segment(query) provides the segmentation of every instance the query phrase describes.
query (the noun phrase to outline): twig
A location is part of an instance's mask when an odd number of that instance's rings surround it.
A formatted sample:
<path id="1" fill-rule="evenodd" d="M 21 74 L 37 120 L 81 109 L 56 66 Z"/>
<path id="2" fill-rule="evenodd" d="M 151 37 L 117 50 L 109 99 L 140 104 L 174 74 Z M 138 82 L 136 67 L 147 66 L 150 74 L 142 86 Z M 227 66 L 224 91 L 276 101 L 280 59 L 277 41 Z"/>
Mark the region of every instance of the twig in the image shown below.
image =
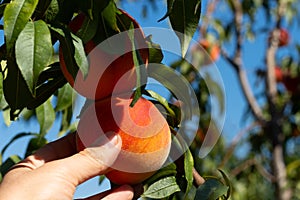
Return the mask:
<path id="1" fill-rule="evenodd" d="M 237 145 L 240 141 L 243 136 L 251 130 L 259 125 L 259 123 L 257 122 L 253 122 L 251 125 L 246 128 L 240 131 L 233 139 L 231 143 L 225 152 L 226 152 L 222 161 L 220 165 L 219 164 L 219 168 L 221 168 L 227 163 L 229 159 L 232 155 Z"/>
<path id="2" fill-rule="evenodd" d="M 197 186 L 199 186 L 203 184 L 204 184 L 205 180 L 197 171 L 193 166 L 193 177 L 195 182 Z"/>

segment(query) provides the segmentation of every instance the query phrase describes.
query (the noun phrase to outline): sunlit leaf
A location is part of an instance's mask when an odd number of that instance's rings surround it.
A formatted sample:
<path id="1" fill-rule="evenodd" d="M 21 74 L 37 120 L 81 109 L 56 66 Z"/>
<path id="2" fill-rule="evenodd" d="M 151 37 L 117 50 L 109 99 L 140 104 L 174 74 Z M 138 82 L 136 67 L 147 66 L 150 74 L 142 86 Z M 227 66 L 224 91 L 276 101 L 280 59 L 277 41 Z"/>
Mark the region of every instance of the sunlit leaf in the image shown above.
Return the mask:
<path id="1" fill-rule="evenodd" d="M 104 19 L 110 27 L 114 30 L 118 32 L 120 32 L 119 27 L 118 29 L 116 14 L 117 10 L 118 10 L 114 2 L 115 1 L 110 1 L 109 3 L 101 13 L 101 15 L 102 15 Z"/>
<path id="2" fill-rule="evenodd" d="M 32 94 L 35 95 L 35 89 L 38 79 L 39 75 L 45 68 L 50 62 L 52 58 L 53 49 L 51 41 L 51 37 L 50 32 L 46 23 L 41 20 L 33 22 L 28 22 L 25 27 L 20 34 L 16 42 L 16 60 L 21 73 L 26 82 L 27 85 Z"/>
<path id="3" fill-rule="evenodd" d="M 9 3 L 6 7 L 4 13 L 4 31 L 8 52 L 12 48 L 18 36 L 25 26 L 29 20 L 35 9 L 38 3 L 38 0 L 14 0 Z"/>
<path id="4" fill-rule="evenodd" d="M 187 150 L 184 154 L 184 164 L 185 178 L 187 182 L 187 186 L 185 196 L 186 198 L 192 188 L 193 184 L 193 174 L 194 160 L 192 155 L 188 147 L 187 148 L 186 146 Z"/>
<path id="5" fill-rule="evenodd" d="M 158 181 L 149 186 L 149 187 L 142 195 L 142 197 L 146 197 L 156 199 L 161 199 L 167 197 L 172 194 L 176 192 L 180 191 L 180 189 L 176 182 L 176 178 L 173 176 L 172 177 L 168 177 L 161 179 Z"/>
<path id="6" fill-rule="evenodd" d="M 50 100 L 47 100 L 47 101 L 38 107 L 36 109 L 37 120 L 38 120 L 40 127 L 40 137 L 43 137 L 52 126 L 54 122 L 55 118 L 55 112 L 53 108 Z"/>
<path id="7" fill-rule="evenodd" d="M 57 103 L 55 109 L 55 111 L 61 111 L 71 106 L 74 100 L 73 98 L 75 98 L 74 93 L 74 89 L 68 84 L 65 85 L 65 86 L 58 90 Z"/>

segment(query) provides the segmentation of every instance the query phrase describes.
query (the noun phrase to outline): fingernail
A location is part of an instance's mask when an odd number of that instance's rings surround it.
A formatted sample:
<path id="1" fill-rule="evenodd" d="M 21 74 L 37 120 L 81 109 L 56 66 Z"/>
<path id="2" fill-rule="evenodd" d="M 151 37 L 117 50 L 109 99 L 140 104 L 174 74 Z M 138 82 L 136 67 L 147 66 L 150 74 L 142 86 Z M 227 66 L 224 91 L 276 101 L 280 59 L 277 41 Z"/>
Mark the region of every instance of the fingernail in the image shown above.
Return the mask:
<path id="1" fill-rule="evenodd" d="M 110 141 L 110 143 L 114 144 L 114 145 L 118 143 L 119 142 L 119 138 L 118 134 L 117 134 L 114 132 L 109 132 L 105 134 Z"/>

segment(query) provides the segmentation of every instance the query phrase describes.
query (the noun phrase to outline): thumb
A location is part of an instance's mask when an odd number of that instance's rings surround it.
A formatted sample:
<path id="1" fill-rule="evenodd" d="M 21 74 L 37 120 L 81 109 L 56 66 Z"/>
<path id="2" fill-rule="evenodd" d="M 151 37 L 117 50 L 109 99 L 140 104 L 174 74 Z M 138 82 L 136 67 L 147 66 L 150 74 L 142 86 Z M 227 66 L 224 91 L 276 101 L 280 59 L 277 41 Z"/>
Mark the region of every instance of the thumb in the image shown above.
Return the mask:
<path id="1" fill-rule="evenodd" d="M 67 177 L 70 182 L 76 186 L 95 176 L 104 174 L 108 172 L 110 167 L 114 162 L 118 156 L 121 149 L 122 142 L 120 136 L 112 132 L 106 134 L 102 136 L 94 143 L 90 146 L 86 148 L 78 153 L 66 158 L 52 162 L 46 164 L 43 168 L 47 168 L 52 171 L 59 172 L 62 177 Z"/>

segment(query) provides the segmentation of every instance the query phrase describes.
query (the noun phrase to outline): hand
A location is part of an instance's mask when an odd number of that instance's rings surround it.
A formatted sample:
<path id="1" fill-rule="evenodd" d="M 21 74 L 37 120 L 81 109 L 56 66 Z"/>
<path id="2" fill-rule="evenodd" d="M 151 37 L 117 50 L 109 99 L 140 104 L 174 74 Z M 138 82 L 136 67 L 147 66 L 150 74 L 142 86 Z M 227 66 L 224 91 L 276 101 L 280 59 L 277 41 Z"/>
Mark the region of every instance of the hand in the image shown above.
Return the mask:
<path id="1" fill-rule="evenodd" d="M 56 141 L 46 145 L 33 154 L 14 166 L 5 176 L 0 186 L 0 200 L 17 200 L 21 199 L 26 200 L 68 200 L 72 199 L 77 186 L 87 180 L 95 176 L 104 174 L 111 169 L 103 163 L 107 163 L 108 159 L 112 164 L 117 157 L 121 147 L 121 140 L 119 136 L 110 134 L 110 141 L 103 145 L 88 148 L 78 153 L 76 151 L 75 136 L 74 132 Z M 133 188 L 127 185 L 126 185 L 86 198 L 89 200 L 100 199 L 123 200 L 132 199 L 134 195 Z M 112 144 L 116 148 L 112 148 Z"/>

